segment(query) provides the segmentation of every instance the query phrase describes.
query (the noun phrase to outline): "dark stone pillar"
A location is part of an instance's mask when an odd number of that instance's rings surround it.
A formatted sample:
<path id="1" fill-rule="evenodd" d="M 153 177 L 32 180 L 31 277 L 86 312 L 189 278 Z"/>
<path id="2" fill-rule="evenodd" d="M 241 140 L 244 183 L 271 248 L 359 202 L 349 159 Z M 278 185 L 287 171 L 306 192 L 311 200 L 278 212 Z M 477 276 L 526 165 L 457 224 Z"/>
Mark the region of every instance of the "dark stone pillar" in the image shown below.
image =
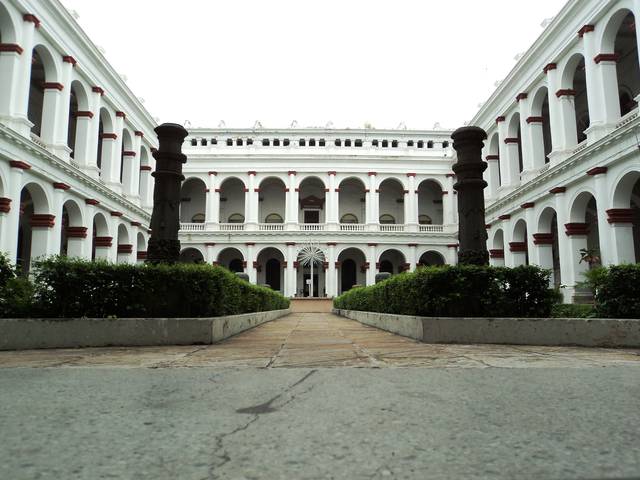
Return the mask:
<path id="1" fill-rule="evenodd" d="M 487 139 L 486 131 L 478 127 L 470 126 L 460 128 L 452 134 L 453 146 L 457 153 L 458 162 L 452 167 L 458 180 L 454 187 L 458 194 L 459 232 L 459 264 L 482 265 L 489 265 L 489 254 L 487 250 L 487 235 L 486 231 L 484 194 L 483 190 L 487 185 L 482 176 L 483 172 L 487 167 L 487 163 L 482 160 L 483 141 Z"/>
<path id="2" fill-rule="evenodd" d="M 178 239 L 181 183 L 184 179 L 182 172 L 182 164 L 186 162 L 186 157 L 181 150 L 184 139 L 189 133 L 179 124 L 166 123 L 158 126 L 155 130 L 159 140 L 159 149 L 152 154 L 156 160 L 156 170 L 152 174 L 155 179 L 153 211 L 150 225 L 152 232 L 148 245 L 146 261 L 152 263 L 174 263 L 178 261 L 180 253 L 180 243 Z"/>

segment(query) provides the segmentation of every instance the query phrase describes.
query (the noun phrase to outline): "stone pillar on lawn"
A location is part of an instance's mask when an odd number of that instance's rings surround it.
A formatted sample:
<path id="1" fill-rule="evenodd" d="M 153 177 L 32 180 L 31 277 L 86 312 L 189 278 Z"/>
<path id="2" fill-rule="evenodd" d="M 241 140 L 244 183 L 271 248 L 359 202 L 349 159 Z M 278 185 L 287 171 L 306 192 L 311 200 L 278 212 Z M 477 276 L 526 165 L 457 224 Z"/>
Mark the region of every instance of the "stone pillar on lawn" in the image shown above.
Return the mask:
<path id="1" fill-rule="evenodd" d="M 152 231 L 147 250 L 147 262 L 154 263 L 174 263 L 178 261 L 180 253 L 180 243 L 178 238 L 180 197 L 181 182 L 185 179 L 182 173 L 182 164 L 186 162 L 187 157 L 183 154 L 181 150 L 184 139 L 188 134 L 187 130 L 177 124 L 165 123 L 155 129 L 159 142 L 159 149 L 152 154 L 156 161 L 156 170 L 152 174 L 155 180 L 153 212 L 150 226 Z"/>
<path id="2" fill-rule="evenodd" d="M 478 127 L 471 126 L 459 128 L 452 134 L 453 146 L 457 153 L 457 163 L 452 167 L 459 181 L 452 187 L 458 192 L 459 248 L 458 260 L 460 264 L 489 265 L 489 254 L 487 250 L 487 235 L 486 231 L 484 194 L 483 190 L 487 185 L 483 178 L 483 172 L 488 166 L 482 159 L 483 142 L 487 137 L 486 132 Z"/>

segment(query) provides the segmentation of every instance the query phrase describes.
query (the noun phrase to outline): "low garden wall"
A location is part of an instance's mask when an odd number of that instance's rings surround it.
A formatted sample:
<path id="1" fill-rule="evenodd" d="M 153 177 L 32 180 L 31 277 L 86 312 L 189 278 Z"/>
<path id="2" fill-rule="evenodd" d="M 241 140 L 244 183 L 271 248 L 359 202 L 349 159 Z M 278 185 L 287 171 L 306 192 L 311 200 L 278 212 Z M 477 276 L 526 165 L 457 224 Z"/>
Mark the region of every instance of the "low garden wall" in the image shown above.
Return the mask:
<path id="1" fill-rule="evenodd" d="M 575 319 L 555 318 L 471 318 L 423 317 L 334 309 L 334 313 L 370 326 L 427 343 L 460 344 L 500 344 L 519 345 L 611 347 L 640 348 L 640 321 L 631 319 L 609 319 L 581 318 Z"/>
<path id="2" fill-rule="evenodd" d="M 123 346 L 151 346 L 209 344 L 215 343 L 262 324 L 289 314 L 289 309 L 210 318 L 76 318 L 54 319 L 0 319 L 0 350 L 15 350 L 60 348 Z"/>

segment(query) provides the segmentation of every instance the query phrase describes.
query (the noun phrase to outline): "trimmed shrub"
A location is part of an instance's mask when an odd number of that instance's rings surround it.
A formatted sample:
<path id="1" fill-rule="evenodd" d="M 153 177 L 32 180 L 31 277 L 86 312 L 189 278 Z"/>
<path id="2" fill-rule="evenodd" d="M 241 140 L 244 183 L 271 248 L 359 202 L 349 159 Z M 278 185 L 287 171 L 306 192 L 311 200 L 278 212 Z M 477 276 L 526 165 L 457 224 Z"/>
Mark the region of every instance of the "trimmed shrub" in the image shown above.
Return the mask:
<path id="1" fill-rule="evenodd" d="M 580 304 L 557 304 L 552 307 L 551 317 L 556 318 L 591 318 L 595 317 L 595 310 L 592 305 Z"/>
<path id="2" fill-rule="evenodd" d="M 397 275 L 376 285 L 364 288 L 352 289 L 334 300 L 335 307 L 341 309 L 367 311 L 405 315 L 441 317 L 548 317 L 556 297 L 555 292 L 549 288 L 549 271 L 531 266 L 523 266 L 515 268 L 465 266 L 428 267 L 420 268 L 414 272 Z"/>
<path id="3" fill-rule="evenodd" d="M 8 258 L 4 254 L 0 253 L 0 318 L 5 317 L 22 317 L 27 315 L 32 309 L 33 293 L 33 289 L 31 284 L 27 278 L 19 276 L 15 268 L 10 263 Z"/>
<path id="4" fill-rule="evenodd" d="M 593 269 L 586 275 L 588 284 L 594 292 L 595 310 L 596 316 L 602 318 L 627 318 L 640 319 L 640 264 L 626 264 L 604 268 Z"/>
<path id="5" fill-rule="evenodd" d="M 289 300 L 269 289 L 249 284 L 224 268 L 201 264 L 151 265 L 112 264 L 59 257 L 53 257 L 36 263 L 33 280 L 33 304 L 28 313 L 30 317 L 69 318 L 87 317 L 94 318 L 117 317 L 212 317 L 288 308 Z"/>

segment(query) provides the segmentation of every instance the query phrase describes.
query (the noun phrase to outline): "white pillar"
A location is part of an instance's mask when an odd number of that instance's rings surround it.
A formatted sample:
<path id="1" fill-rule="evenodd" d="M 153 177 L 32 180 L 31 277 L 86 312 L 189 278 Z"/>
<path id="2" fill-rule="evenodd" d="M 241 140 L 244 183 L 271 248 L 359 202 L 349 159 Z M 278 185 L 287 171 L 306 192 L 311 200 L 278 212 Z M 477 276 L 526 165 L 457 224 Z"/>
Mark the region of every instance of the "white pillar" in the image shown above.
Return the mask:
<path id="1" fill-rule="evenodd" d="M 597 37 L 592 28 L 587 29 L 585 28 L 582 36 L 585 65 L 585 72 L 590 125 L 586 132 L 590 143 L 603 137 L 607 132 L 605 117 L 604 92 L 603 79 L 601 73 L 597 67 L 594 58 L 599 54 L 596 42 Z M 619 102 L 616 87 L 615 92 L 615 103 Z M 615 79 L 615 62 L 613 62 L 613 74 Z M 618 109 L 618 114 L 616 118 L 619 117 L 619 106 Z M 614 84 L 617 86 L 617 79 Z"/>
<path id="2" fill-rule="evenodd" d="M 327 243 L 328 250 L 327 254 L 328 268 L 326 274 L 327 274 L 326 281 L 326 289 L 328 297 L 334 297 L 338 295 L 338 284 L 336 264 L 337 259 L 335 253 L 336 243 L 331 243 Z"/>
<path id="3" fill-rule="evenodd" d="M 487 155 L 486 159 L 488 166 L 487 170 L 488 186 L 488 198 L 493 199 L 498 197 L 497 192 L 500 185 L 499 172 L 499 155 Z"/>
<path id="4" fill-rule="evenodd" d="M 369 194 L 367 199 L 367 203 L 369 207 L 370 216 L 367 222 L 368 224 L 368 229 L 372 231 L 377 231 L 379 224 L 379 191 L 377 181 L 377 176 L 376 172 L 369 172 Z"/>
<path id="5" fill-rule="evenodd" d="M 416 182 L 416 173 L 407 173 L 408 184 L 408 188 L 405 192 L 405 203 L 404 207 L 405 217 L 405 223 L 408 231 L 418 231 L 417 197 Z"/>
<path id="6" fill-rule="evenodd" d="M 565 234 L 566 224 L 568 223 L 569 215 L 566 196 L 564 186 L 551 191 L 555 196 L 555 209 L 557 218 L 558 232 L 558 243 L 560 263 L 560 269 L 562 282 L 565 287 L 562 291 L 565 303 L 571 303 L 574 291 L 574 261 L 576 257 L 579 262 L 579 251 L 574 249 L 575 248 L 571 241 L 569 236 Z"/>
<path id="7" fill-rule="evenodd" d="M 256 186 L 255 178 L 256 176 L 256 171 L 249 171 L 248 174 L 247 186 L 245 198 L 245 222 L 247 230 L 257 229 L 259 209 L 259 190 Z"/>
<path id="8" fill-rule="evenodd" d="M 377 258 L 376 256 L 377 244 L 373 243 L 368 243 L 368 251 L 367 262 L 369 266 L 366 277 L 366 282 L 367 286 L 375 284 L 375 277 L 378 272 L 377 265 Z"/>
<path id="9" fill-rule="evenodd" d="M 55 215 L 49 213 L 47 214 L 32 214 L 30 221 L 32 231 L 31 252 L 31 266 L 34 260 L 43 259 L 53 254 L 59 254 L 59 239 L 57 240 L 58 251 L 53 250 L 56 244 L 54 241 L 54 225 L 62 220 Z M 58 236 L 59 237 L 59 229 Z"/>
<path id="10" fill-rule="evenodd" d="M 65 161 L 69 161 L 70 156 L 73 146 L 68 145 L 68 134 L 70 118 L 70 100 L 71 94 L 72 72 L 76 61 L 66 55 L 63 59 L 61 75 L 61 82 L 64 87 L 61 92 L 60 99 L 57 110 L 55 113 L 56 121 L 53 138 L 52 147 L 54 154 Z"/>
<path id="11" fill-rule="evenodd" d="M 552 147 L 552 151 L 549 155 L 551 164 L 556 164 L 562 161 L 566 156 L 566 133 L 564 129 L 563 108 L 560 98 L 556 93 L 561 89 L 559 75 L 556 63 L 550 63 L 543 69 L 546 75 L 549 107 L 550 127 Z"/>
<path id="12" fill-rule="evenodd" d="M 614 264 L 612 238 L 612 234 L 606 213 L 610 206 L 608 203 L 609 191 L 607 183 L 607 179 L 606 170 L 602 170 L 602 173 L 598 173 L 594 175 L 595 190 L 596 196 L 597 217 L 599 238 L 600 254 L 602 265 L 610 265 Z"/>
<path id="13" fill-rule="evenodd" d="M 443 225 L 454 225 L 456 222 L 455 210 L 454 206 L 455 200 L 455 192 L 453 187 L 454 183 L 454 176 L 456 175 L 450 173 L 446 175 L 445 180 L 445 189 L 443 192 L 442 200 L 443 204 Z"/>
<path id="14" fill-rule="evenodd" d="M 531 129 L 530 125 L 527 121 L 530 110 L 530 104 L 531 102 L 526 93 L 521 93 L 517 98 L 518 104 L 520 125 L 521 137 L 521 152 L 523 164 L 523 170 L 522 174 L 525 181 L 533 177 L 534 163 L 534 156 L 533 139 L 531 133 Z"/>
<path id="15" fill-rule="evenodd" d="M 328 172 L 328 176 L 327 183 L 328 187 L 326 190 L 326 213 L 325 222 L 329 230 L 337 230 L 339 221 L 339 189 L 336 184 L 336 172 Z"/>
<path id="16" fill-rule="evenodd" d="M 288 171 L 288 186 L 285 192 L 286 203 L 285 208 L 285 214 L 286 230 L 292 230 L 297 229 L 298 221 L 298 191 L 296 183 L 296 171 Z"/>
<path id="17" fill-rule="evenodd" d="M 137 167 L 136 162 L 137 153 L 134 151 L 124 151 L 121 158 L 123 171 L 122 183 L 123 193 L 128 197 L 132 197 L 137 196 L 134 191 L 133 187 L 134 175 L 134 169 L 139 170 Z"/>
<path id="18" fill-rule="evenodd" d="M 285 296 L 291 297 L 295 297 L 297 292 L 297 272 L 295 268 L 294 263 L 296 260 L 294 252 L 295 243 L 291 242 L 286 243 L 287 256 L 286 258 L 287 264 L 285 272 Z"/>
<path id="19" fill-rule="evenodd" d="M 53 204 L 52 208 L 56 219 L 55 223 L 51 229 L 52 231 L 48 254 L 51 255 L 59 255 L 61 248 L 61 242 L 63 211 L 63 203 L 64 191 L 70 187 L 63 184 L 58 184 L 54 186 Z"/>
<path id="20" fill-rule="evenodd" d="M 508 128 L 504 116 L 497 117 L 499 152 L 500 169 L 503 189 L 507 189 L 513 185 L 513 180 L 514 176 L 512 165 L 512 156 L 509 151 L 508 144 L 504 141 L 508 139 Z M 516 153 L 516 163 L 517 161 L 517 151 Z M 518 175 L 517 169 L 515 175 Z"/>
<path id="21" fill-rule="evenodd" d="M 7 218 L 5 223 L 6 229 L 2 234 L 4 238 L 4 246 L 3 250 L 7 252 L 11 263 L 15 264 L 17 255 L 18 241 L 18 233 L 20 217 L 21 203 L 21 194 L 23 182 L 23 170 L 29 166 L 22 162 L 16 162 L 11 165 L 10 176 L 10 181 L 8 187 L 8 193 L 11 200 L 11 207 L 8 213 Z"/>
<path id="22" fill-rule="evenodd" d="M 34 40 L 36 23 L 31 21 L 25 21 L 22 25 L 22 42 L 21 46 L 24 50 L 20 57 L 18 71 L 16 77 L 15 89 L 12 93 L 12 128 L 25 137 L 29 138 L 31 129 L 33 125 L 28 119 L 28 107 L 30 88 L 30 82 L 32 58 L 32 51 L 34 47 Z"/>
<path id="23" fill-rule="evenodd" d="M 544 129 L 543 121 L 543 117 L 530 117 L 526 118 L 527 128 L 526 134 L 529 140 L 530 148 L 531 162 L 530 169 L 535 172 L 545 165 Z M 532 175 L 535 176 L 533 172 L 528 172 L 529 174 L 527 178 L 531 178 Z"/>
<path id="24" fill-rule="evenodd" d="M 248 242 L 246 243 L 247 251 L 247 257 L 246 261 L 247 263 L 246 272 L 249 277 L 249 281 L 254 284 L 258 283 L 257 282 L 257 271 L 255 265 L 256 261 L 255 252 L 255 243 Z"/>
<path id="25" fill-rule="evenodd" d="M 66 98 L 68 104 L 69 99 L 68 95 L 69 87 L 57 82 L 48 82 L 44 84 L 44 92 L 40 138 L 54 154 L 58 154 L 56 143 L 59 135 L 57 131 L 62 128 L 61 123 L 68 124 L 68 114 L 66 120 L 61 118 L 63 108 L 62 104 Z M 66 141 L 64 146 L 66 147 Z"/>
<path id="26" fill-rule="evenodd" d="M 207 227 L 208 230 L 215 229 L 217 230 L 220 222 L 220 190 L 218 185 L 217 172 L 213 171 L 209 171 L 208 186 L 206 197 L 206 210 L 205 215 Z"/>
<path id="27" fill-rule="evenodd" d="M 409 255 L 407 259 L 407 260 L 409 264 L 409 271 L 414 271 L 417 267 L 418 260 L 417 257 L 417 244 L 408 244 L 409 250 Z"/>
<path id="28" fill-rule="evenodd" d="M 611 245 L 611 251 L 609 258 L 612 264 L 636 263 L 637 260 L 635 254 L 633 232 L 633 217 L 634 213 L 632 209 L 611 209 L 607 211 L 609 227 L 612 236 Z"/>
<path id="29" fill-rule="evenodd" d="M 102 160 L 100 172 L 100 179 L 105 183 L 113 187 L 115 186 L 115 178 L 113 173 L 116 167 L 115 168 L 116 161 L 119 165 L 119 160 L 115 159 L 120 157 L 118 138 L 117 134 L 112 132 L 104 132 L 101 137 L 100 141 L 102 142 Z"/>
<path id="30" fill-rule="evenodd" d="M 149 209 L 153 207 L 152 190 L 153 178 L 151 174 L 152 168 L 150 165 L 140 166 L 140 174 L 141 178 L 140 183 L 141 207 L 145 209 Z"/>
<path id="31" fill-rule="evenodd" d="M 99 136 L 100 112 L 102 101 L 103 89 L 94 86 L 89 94 L 89 110 L 81 114 L 88 120 L 78 117 L 77 134 L 80 145 L 76 141 L 76 151 L 74 155 L 74 159 L 89 176 L 97 180 L 103 174 L 97 165 L 97 155 L 99 142 L 103 141 Z M 104 163 L 104 151 L 103 153 L 103 165 Z"/>
<path id="32" fill-rule="evenodd" d="M 23 89 L 19 87 L 21 62 L 23 58 L 31 56 L 29 52 L 25 52 L 22 47 L 16 44 L 11 45 L 5 44 L 5 50 L 0 53 L 0 85 L 4 86 L 0 94 L 0 117 L 7 125 L 15 130 L 19 129 L 14 124 L 14 113 L 13 104 Z"/>

